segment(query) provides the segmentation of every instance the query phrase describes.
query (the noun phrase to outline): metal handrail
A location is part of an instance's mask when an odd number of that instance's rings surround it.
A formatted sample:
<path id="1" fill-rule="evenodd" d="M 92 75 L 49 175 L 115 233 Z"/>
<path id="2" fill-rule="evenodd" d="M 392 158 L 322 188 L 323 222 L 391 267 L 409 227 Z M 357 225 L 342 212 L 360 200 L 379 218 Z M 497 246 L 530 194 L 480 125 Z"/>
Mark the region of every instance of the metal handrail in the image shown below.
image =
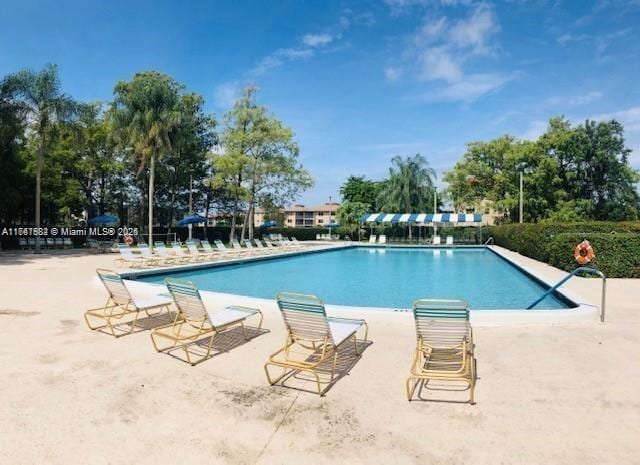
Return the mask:
<path id="1" fill-rule="evenodd" d="M 606 284 L 606 276 L 600 271 L 594 268 L 582 267 L 578 267 L 552 287 L 545 292 L 535 301 L 527 307 L 527 310 L 533 308 L 543 300 L 550 294 L 557 290 L 563 284 L 573 277 L 579 272 L 584 272 L 597 275 L 602 279 L 602 293 L 601 298 L 600 319 L 601 323 L 605 321 Z"/>
<path id="2" fill-rule="evenodd" d="M 485 241 L 484 245 L 489 245 L 490 241 L 493 245 L 494 241 L 494 240 L 493 236 L 491 236 L 486 240 L 488 241 Z"/>

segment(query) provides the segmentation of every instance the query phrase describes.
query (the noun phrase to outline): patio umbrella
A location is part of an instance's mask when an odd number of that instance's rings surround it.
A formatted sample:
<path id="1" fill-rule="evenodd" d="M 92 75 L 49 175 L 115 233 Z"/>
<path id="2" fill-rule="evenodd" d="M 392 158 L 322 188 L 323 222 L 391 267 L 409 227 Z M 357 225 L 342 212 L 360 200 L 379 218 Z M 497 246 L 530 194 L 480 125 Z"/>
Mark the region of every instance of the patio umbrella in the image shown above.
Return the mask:
<path id="1" fill-rule="evenodd" d="M 206 221 L 206 219 L 202 217 L 194 215 L 191 216 L 187 216 L 185 217 L 181 220 L 177 222 L 178 227 L 179 226 L 185 226 L 191 224 L 201 223 Z"/>
<path id="2" fill-rule="evenodd" d="M 278 224 L 276 221 L 272 220 L 268 221 L 267 221 L 260 225 L 261 230 L 262 229 L 265 229 L 278 226 Z"/>
<path id="3" fill-rule="evenodd" d="M 119 219 L 117 216 L 109 215 L 102 215 L 89 219 L 86 224 L 93 225 L 104 225 L 117 224 L 119 223 Z"/>
<path id="4" fill-rule="evenodd" d="M 330 229 L 332 228 L 336 228 L 340 226 L 338 223 L 330 223 L 325 226 Z"/>

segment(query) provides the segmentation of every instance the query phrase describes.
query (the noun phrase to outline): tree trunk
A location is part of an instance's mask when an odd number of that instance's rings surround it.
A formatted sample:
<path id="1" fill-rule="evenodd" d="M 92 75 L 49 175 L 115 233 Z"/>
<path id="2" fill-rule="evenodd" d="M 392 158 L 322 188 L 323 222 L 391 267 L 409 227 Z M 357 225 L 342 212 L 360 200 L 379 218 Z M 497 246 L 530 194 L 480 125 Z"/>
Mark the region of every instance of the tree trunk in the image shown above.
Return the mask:
<path id="1" fill-rule="evenodd" d="M 36 238 L 34 251 L 35 255 L 41 253 L 40 246 L 40 237 L 41 217 L 40 205 L 41 193 L 41 179 L 44 160 L 45 136 L 43 133 L 41 136 L 41 142 L 38 155 L 36 170 L 36 193 L 35 206 Z"/>
<path id="2" fill-rule="evenodd" d="M 152 153 L 151 158 L 150 165 L 149 180 L 148 203 L 148 245 L 150 250 L 153 250 L 153 206 L 154 188 L 155 166 L 155 154 Z"/>

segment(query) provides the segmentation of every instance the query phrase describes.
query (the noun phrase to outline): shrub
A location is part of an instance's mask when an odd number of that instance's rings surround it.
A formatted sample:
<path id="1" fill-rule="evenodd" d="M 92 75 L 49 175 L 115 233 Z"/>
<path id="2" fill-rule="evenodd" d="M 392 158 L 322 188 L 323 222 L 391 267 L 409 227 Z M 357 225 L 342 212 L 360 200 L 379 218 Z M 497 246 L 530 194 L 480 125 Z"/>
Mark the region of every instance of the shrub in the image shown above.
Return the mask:
<path id="1" fill-rule="evenodd" d="M 579 223 L 557 223 L 513 224 L 490 227 L 489 233 L 494 239 L 496 244 L 535 259 L 568 271 L 575 269 L 578 265 L 573 257 L 573 252 L 576 245 L 584 239 L 590 240 L 597 256 L 592 264 L 609 277 L 640 277 L 640 222 L 581 222 Z"/>

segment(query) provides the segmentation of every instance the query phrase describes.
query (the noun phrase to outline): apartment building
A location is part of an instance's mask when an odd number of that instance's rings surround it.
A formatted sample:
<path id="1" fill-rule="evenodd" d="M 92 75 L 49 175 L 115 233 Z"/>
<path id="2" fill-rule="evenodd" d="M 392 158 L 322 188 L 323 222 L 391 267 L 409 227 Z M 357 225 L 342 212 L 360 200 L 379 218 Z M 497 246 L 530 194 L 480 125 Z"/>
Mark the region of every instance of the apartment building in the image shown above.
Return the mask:
<path id="1" fill-rule="evenodd" d="M 336 223 L 336 212 L 340 204 L 334 202 L 330 202 L 320 205 L 307 207 L 299 204 L 281 209 L 280 212 L 283 217 L 283 227 L 295 227 L 300 228 L 323 227 L 331 223 Z M 264 211 L 256 208 L 254 222 L 254 226 L 257 227 L 264 223 Z"/>

